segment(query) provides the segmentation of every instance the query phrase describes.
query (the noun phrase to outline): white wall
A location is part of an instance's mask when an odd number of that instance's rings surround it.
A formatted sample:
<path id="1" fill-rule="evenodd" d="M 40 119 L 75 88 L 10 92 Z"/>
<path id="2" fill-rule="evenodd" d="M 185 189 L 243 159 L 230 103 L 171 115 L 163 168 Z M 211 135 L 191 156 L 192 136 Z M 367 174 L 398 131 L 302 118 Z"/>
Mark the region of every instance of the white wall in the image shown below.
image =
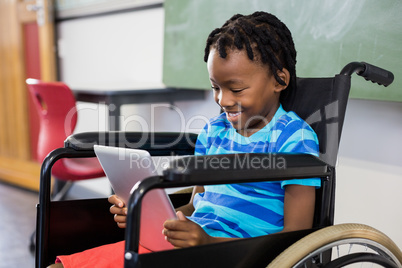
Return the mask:
<path id="1" fill-rule="evenodd" d="M 163 8 L 156 8 L 142 11 L 123 13 L 99 17 L 95 17 L 63 21 L 57 26 L 60 79 L 68 84 L 71 88 L 90 89 L 106 88 L 110 85 L 110 90 L 130 87 L 140 84 L 146 84 L 161 83 L 162 79 L 163 36 L 164 15 Z M 108 123 L 105 117 L 105 107 L 92 104 L 79 103 L 78 109 L 81 110 L 77 127 L 77 131 L 104 130 Z M 131 113 L 135 113 L 139 108 L 132 107 Z"/>
<path id="2" fill-rule="evenodd" d="M 402 131 L 402 103 L 398 103 L 360 100 L 350 100 L 346 117 L 339 155 L 339 163 L 337 167 L 337 181 L 335 223 L 348 222 L 364 223 L 379 229 L 388 235 L 402 248 L 402 213 L 400 208 L 402 204 L 402 158 L 400 154 L 402 147 L 401 135 Z M 73 88 L 81 84 L 90 84 L 99 85 L 104 83 L 128 86 L 139 81 L 154 82 L 162 82 L 163 22 L 163 10 L 160 8 L 146 11 L 128 13 L 98 18 L 94 18 L 62 22 L 58 27 L 61 47 L 61 78 Z M 123 126 L 123 130 L 147 130 L 143 126 L 128 118 L 133 114 L 140 116 L 146 121 L 148 130 L 161 131 L 187 131 L 198 132 L 203 125 L 206 119 L 217 114 L 219 109 L 212 99 L 212 94 L 208 93 L 205 100 L 199 101 L 177 102 L 175 109 L 171 109 L 168 104 L 154 104 L 128 105 L 123 108 L 123 122 L 128 121 Z M 80 119 L 77 131 L 101 130 L 106 127 L 103 110 L 87 104 L 81 104 Z M 186 118 L 181 125 L 181 118 Z"/>
<path id="3" fill-rule="evenodd" d="M 335 217 L 336 223 L 354 222 L 367 224 L 382 231 L 389 236 L 402 248 L 402 196 L 401 192 L 402 184 L 402 103 L 359 100 L 350 100 L 348 105 L 340 147 L 337 174 L 336 202 Z M 363 79 L 358 76 L 353 79 Z"/>
<path id="4" fill-rule="evenodd" d="M 162 7 L 142 11 L 123 13 L 101 17 L 96 17 L 64 21 L 57 26 L 61 79 L 69 82 L 71 87 L 92 84 L 109 83 L 114 82 L 120 85 L 142 82 L 162 81 L 162 69 L 161 60 L 163 53 L 163 31 L 164 15 Z"/>

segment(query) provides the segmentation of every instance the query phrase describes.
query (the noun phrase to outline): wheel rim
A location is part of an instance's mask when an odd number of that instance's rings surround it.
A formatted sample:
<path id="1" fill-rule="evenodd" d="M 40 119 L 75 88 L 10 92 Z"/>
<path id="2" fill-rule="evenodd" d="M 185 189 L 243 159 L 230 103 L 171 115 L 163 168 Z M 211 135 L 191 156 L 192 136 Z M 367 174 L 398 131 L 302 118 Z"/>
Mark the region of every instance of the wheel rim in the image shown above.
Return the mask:
<path id="1" fill-rule="evenodd" d="M 357 245 L 369 248 L 385 258 L 389 259 L 396 264 L 400 265 L 398 260 L 393 253 L 381 244 L 377 242 L 373 241 L 369 239 L 359 238 L 351 238 L 349 239 L 344 239 L 333 242 L 326 245 L 312 252 L 306 256 L 298 262 L 292 267 L 296 268 L 303 267 L 304 263 L 306 263 L 309 259 L 313 259 L 314 257 L 318 256 L 324 252 L 336 248 L 337 250 L 337 258 L 341 257 L 339 250 L 339 246 L 352 245 Z M 323 259 L 319 256 L 320 260 Z M 348 254 L 351 252 L 349 250 Z"/>

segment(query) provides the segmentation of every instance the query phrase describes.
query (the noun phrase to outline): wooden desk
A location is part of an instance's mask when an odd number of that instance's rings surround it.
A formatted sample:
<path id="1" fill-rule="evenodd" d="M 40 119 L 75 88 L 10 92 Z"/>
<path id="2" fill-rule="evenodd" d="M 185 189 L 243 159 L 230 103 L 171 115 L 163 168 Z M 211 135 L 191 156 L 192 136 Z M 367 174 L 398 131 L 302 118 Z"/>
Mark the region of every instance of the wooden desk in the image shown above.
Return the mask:
<path id="1" fill-rule="evenodd" d="M 117 87 L 114 89 L 111 87 L 106 88 L 105 86 L 100 87 L 84 86 L 71 87 L 77 101 L 96 103 L 103 103 L 108 106 L 109 118 L 109 131 L 120 130 L 120 124 L 121 106 L 126 104 L 159 103 L 167 102 L 172 104 L 176 101 L 182 101 L 201 100 L 205 99 L 206 90 L 192 89 L 184 89 L 164 87 L 162 84 L 150 87 L 140 87 L 125 88 Z"/>

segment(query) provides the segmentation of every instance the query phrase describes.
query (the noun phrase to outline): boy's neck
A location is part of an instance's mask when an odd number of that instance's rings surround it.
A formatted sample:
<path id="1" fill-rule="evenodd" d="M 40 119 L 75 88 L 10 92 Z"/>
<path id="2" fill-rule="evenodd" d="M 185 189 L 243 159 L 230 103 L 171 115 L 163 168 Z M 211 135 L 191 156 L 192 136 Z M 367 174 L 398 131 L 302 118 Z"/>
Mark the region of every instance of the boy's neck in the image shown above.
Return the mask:
<path id="1" fill-rule="evenodd" d="M 256 133 L 262 129 L 271 122 L 281 105 L 279 102 L 278 105 L 274 113 L 265 117 L 265 120 L 261 120 L 259 123 L 255 124 L 254 125 L 254 126 L 257 125 L 257 127 L 246 128 L 244 129 L 236 130 L 237 133 L 245 137 L 249 137 Z"/>

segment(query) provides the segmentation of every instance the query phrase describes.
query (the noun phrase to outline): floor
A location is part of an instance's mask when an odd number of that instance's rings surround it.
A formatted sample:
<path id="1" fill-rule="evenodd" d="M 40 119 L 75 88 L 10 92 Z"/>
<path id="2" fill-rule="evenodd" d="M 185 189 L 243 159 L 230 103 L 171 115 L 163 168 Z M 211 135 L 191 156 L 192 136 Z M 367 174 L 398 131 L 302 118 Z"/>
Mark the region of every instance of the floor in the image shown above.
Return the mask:
<path id="1" fill-rule="evenodd" d="M 0 213 L 1 217 L 0 226 L 0 267 L 25 267 L 29 268 L 34 267 L 34 257 L 29 250 L 29 238 L 35 228 L 36 210 L 35 206 L 38 201 L 38 193 L 25 190 L 6 184 L 0 182 Z"/>
<path id="2" fill-rule="evenodd" d="M 0 224 L 0 268 L 20 267 L 29 268 L 34 268 L 34 257 L 29 250 L 29 245 L 30 237 L 35 228 L 36 214 L 36 205 L 38 202 L 38 193 L 30 191 L 24 189 L 0 182 L 0 213 L 1 217 Z M 72 187 L 67 198 L 89 198 L 104 197 L 108 195 L 110 188 L 107 181 L 97 179 L 96 186 L 107 190 L 102 192 L 90 190 L 87 186 L 88 182 L 78 183 Z M 93 184 L 94 182 L 89 182 Z"/>

